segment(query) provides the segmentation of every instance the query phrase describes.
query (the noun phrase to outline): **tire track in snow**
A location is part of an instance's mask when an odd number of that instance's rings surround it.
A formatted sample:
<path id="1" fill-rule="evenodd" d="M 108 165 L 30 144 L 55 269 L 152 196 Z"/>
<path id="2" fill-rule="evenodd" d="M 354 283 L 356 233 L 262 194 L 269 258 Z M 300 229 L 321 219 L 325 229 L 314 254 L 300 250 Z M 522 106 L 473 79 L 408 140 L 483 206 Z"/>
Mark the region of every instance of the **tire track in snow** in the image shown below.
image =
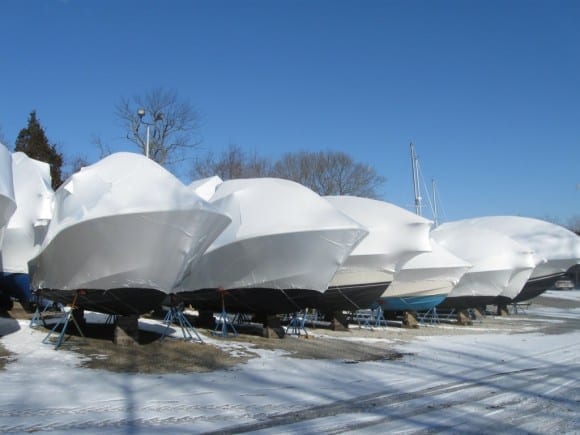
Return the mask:
<path id="1" fill-rule="evenodd" d="M 579 347 L 580 343 L 560 347 L 533 354 L 527 358 L 535 358 L 563 354 L 544 366 L 499 372 L 471 380 L 450 382 L 407 393 L 392 393 L 384 391 L 328 404 L 266 417 L 264 421 L 234 426 L 206 433 L 211 434 L 251 432 L 275 428 L 280 431 L 289 426 L 311 421 L 315 428 L 316 420 L 350 414 L 384 414 L 390 412 L 388 416 L 369 419 L 363 422 L 338 423 L 334 428 L 326 427 L 329 423 L 325 421 L 324 433 L 341 433 L 346 431 L 359 430 L 380 425 L 380 431 L 386 431 L 386 424 L 400 421 L 417 420 L 418 416 L 433 413 L 444 409 L 461 407 L 467 404 L 481 404 L 485 409 L 485 401 L 497 396 L 497 392 L 505 388 L 499 383 L 505 379 L 509 381 L 509 390 L 513 393 L 527 387 L 542 385 L 542 381 L 554 378 L 553 365 L 578 360 L 569 354 L 570 348 Z M 427 430 L 428 434 L 451 429 L 463 423 L 460 418 L 457 424 L 439 424 Z M 545 405 L 530 403 L 528 414 L 533 415 L 545 409 Z M 560 386 L 561 394 L 574 389 L 575 380 L 566 382 Z M 544 402 L 553 400 L 546 394 L 535 393 L 534 398 Z M 510 420 L 516 426 L 525 423 L 525 419 L 515 416 Z M 580 372 L 580 363 L 575 363 L 568 367 L 570 371 Z M 456 392 L 461 394 L 458 399 L 450 399 L 444 400 L 444 396 L 451 395 Z M 494 409 L 494 405 L 488 405 L 489 415 L 499 413 L 500 409 Z M 514 403 L 522 403 L 523 398 L 519 397 Z M 411 433 L 423 433 L 423 430 L 415 430 Z M 424 399 L 442 399 L 437 402 Z M 504 362 L 517 361 L 516 357 Z M 498 430 L 494 427 L 492 433 Z M 389 428 L 390 432 L 395 428 Z"/>

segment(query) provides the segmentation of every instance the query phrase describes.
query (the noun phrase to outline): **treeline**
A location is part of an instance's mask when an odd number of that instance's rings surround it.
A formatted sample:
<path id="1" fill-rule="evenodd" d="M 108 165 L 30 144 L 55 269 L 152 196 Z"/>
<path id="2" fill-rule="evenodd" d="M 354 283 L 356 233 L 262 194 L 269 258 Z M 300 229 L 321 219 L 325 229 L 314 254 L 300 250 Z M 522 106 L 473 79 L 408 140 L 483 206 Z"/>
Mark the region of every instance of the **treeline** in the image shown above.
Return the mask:
<path id="1" fill-rule="evenodd" d="M 127 140 L 135 145 L 137 150 L 171 171 L 189 175 L 192 180 L 217 175 L 224 179 L 259 177 L 275 177 L 293 180 L 306 186 L 321 195 L 353 195 L 372 198 L 382 197 L 381 188 L 386 181 L 372 166 L 357 162 L 348 154 L 331 150 L 287 152 L 275 161 L 259 156 L 254 152 L 249 152 L 236 145 L 230 145 L 228 149 L 219 154 L 211 152 L 199 156 L 200 137 L 199 132 L 200 116 L 190 103 L 179 98 L 177 92 L 155 89 L 142 96 L 121 99 L 116 108 L 116 114 L 125 131 Z M 50 143 L 34 110 L 29 115 L 27 126 L 20 131 L 13 150 L 24 152 L 30 157 L 50 164 L 53 188 L 57 188 L 68 176 L 90 163 L 79 156 L 64 156 L 55 144 Z M 94 144 L 100 151 L 100 156 L 104 157 L 113 151 L 97 137 Z M 69 170 L 65 171 L 63 167 L 65 161 L 69 162 Z"/>
<path id="2" fill-rule="evenodd" d="M 380 188 L 385 182 L 385 178 L 379 175 L 373 167 L 357 162 L 348 154 L 331 150 L 323 151 L 302 151 L 285 153 L 278 160 L 274 161 L 261 157 L 254 152 L 248 152 L 236 145 L 230 145 L 228 149 L 217 155 L 208 152 L 205 157 L 196 159 L 190 176 L 195 179 L 217 175 L 225 180 L 238 178 L 275 177 L 293 180 L 311 189 L 321 195 L 352 195 L 371 198 L 379 198 L 381 194 Z"/>

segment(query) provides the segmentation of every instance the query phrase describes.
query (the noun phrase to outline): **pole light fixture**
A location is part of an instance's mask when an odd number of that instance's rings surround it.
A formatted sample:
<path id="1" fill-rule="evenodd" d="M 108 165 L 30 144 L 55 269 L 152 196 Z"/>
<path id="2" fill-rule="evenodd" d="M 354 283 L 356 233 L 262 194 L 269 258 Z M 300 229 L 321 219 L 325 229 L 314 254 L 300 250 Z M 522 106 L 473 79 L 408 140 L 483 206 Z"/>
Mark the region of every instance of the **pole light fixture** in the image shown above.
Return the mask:
<path id="1" fill-rule="evenodd" d="M 146 125 L 146 139 L 145 154 L 147 158 L 149 158 L 150 150 L 150 126 L 163 119 L 162 113 L 158 111 L 154 113 L 153 119 L 153 123 L 142 121 L 147 111 L 143 108 L 139 108 L 137 111 L 137 115 L 139 116 L 139 123 L 142 123 Z"/>

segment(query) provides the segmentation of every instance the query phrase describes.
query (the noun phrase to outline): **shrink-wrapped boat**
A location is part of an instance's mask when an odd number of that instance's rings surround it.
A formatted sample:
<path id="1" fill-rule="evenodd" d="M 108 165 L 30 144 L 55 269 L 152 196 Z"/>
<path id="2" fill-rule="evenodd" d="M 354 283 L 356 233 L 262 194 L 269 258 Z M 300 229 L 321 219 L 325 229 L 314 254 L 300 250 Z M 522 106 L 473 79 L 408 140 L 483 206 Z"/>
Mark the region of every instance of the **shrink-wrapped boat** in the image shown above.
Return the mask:
<path id="1" fill-rule="evenodd" d="M 511 300 L 517 302 L 525 301 L 537 296 L 549 288 L 568 271 L 580 263 L 580 237 L 573 232 L 559 225 L 542 220 L 518 216 L 490 216 L 466 220 L 469 224 L 494 230 L 502 233 L 529 247 L 541 258 L 546 259 L 536 266 L 520 293 Z"/>
<path id="2" fill-rule="evenodd" d="M 338 270 L 323 296 L 321 310 L 327 312 L 368 308 L 379 299 L 393 280 L 395 273 L 408 261 L 419 254 L 431 251 L 429 236 L 432 222 L 387 202 L 372 199 L 350 196 L 327 196 L 326 200 L 339 210 L 366 227 L 369 233 L 352 252 Z"/>
<path id="3" fill-rule="evenodd" d="M 297 183 L 287 180 L 271 178 L 229 180 L 219 184 L 210 202 L 214 207 L 231 217 L 232 223 L 212 244 L 197 263 L 193 264 L 180 287 L 179 296 L 199 310 L 220 310 L 223 302 L 228 311 L 250 313 L 287 313 L 318 306 L 320 296 L 327 288 L 338 268 L 367 233 L 365 228 L 339 211 L 329 203 L 311 190 Z"/>
<path id="4" fill-rule="evenodd" d="M 514 296 L 521 290 L 522 279 L 531 274 L 537 263 L 537 256 L 530 248 L 499 232 L 478 226 L 471 225 L 462 220 L 443 224 L 432 231 L 431 235 L 433 239 L 443 247 L 471 264 L 472 268 L 467 271 L 440 306 L 460 309 L 477 307 L 498 303 L 498 298 Z"/>
<path id="5" fill-rule="evenodd" d="M 32 286 L 45 297 L 64 303 L 74 303 L 77 307 L 105 313 L 122 315 L 141 314 L 157 307 L 182 279 L 185 272 L 200 256 L 229 223 L 230 219 L 198 196 L 162 167 L 146 157 L 130 153 L 117 153 L 79 171 L 63 183 L 55 193 L 54 214 L 39 254 L 29 262 Z"/>
<path id="6" fill-rule="evenodd" d="M 449 294 L 467 271 L 471 268 L 471 264 L 453 254 L 433 240 L 431 240 L 432 251 L 420 254 L 408 261 L 395 273 L 394 280 L 381 296 L 380 304 L 384 311 L 427 311 L 441 303 Z"/>

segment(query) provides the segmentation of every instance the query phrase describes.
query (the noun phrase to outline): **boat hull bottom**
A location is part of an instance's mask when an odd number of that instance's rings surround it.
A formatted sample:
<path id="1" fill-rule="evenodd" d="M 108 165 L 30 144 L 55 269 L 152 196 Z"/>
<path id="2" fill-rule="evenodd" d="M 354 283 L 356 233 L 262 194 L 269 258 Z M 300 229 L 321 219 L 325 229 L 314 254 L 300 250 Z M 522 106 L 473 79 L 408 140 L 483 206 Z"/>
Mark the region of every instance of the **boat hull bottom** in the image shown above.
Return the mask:
<path id="1" fill-rule="evenodd" d="M 497 299 L 497 296 L 460 296 L 458 297 L 448 297 L 439 304 L 436 308 L 443 308 L 461 310 L 471 308 L 475 308 L 484 307 L 488 305 L 494 304 Z"/>
<path id="2" fill-rule="evenodd" d="M 444 301 L 448 294 L 448 293 L 439 295 L 417 296 L 384 297 L 379 300 L 379 303 L 384 311 L 398 312 L 405 311 L 427 311 L 440 304 Z"/>
<path id="3" fill-rule="evenodd" d="M 381 296 L 390 284 L 390 282 L 382 282 L 378 283 L 334 286 L 330 287 L 321 295 L 319 303 L 317 307 L 322 313 L 331 313 L 337 311 L 353 311 L 370 308 L 377 303 Z"/>
<path id="4" fill-rule="evenodd" d="M 315 308 L 318 303 L 321 293 L 315 290 L 295 289 L 288 289 L 284 290 L 267 288 L 248 288 L 220 290 L 213 288 L 178 293 L 177 295 L 185 304 L 189 304 L 199 311 L 209 311 L 218 312 L 222 311 L 222 296 L 223 298 L 223 306 L 228 313 L 257 313 L 280 314 L 293 313 L 308 308 Z"/>
<path id="5" fill-rule="evenodd" d="M 102 290 L 97 289 L 69 290 L 42 289 L 37 291 L 41 297 L 65 305 L 70 305 L 74 303 L 75 307 L 90 311 L 100 312 L 105 314 L 120 315 L 140 315 L 151 311 L 159 307 L 162 303 L 167 294 L 159 290 L 146 288 L 118 288 L 114 289 Z"/>
<path id="6" fill-rule="evenodd" d="M 536 297 L 543 293 L 554 285 L 556 281 L 565 275 L 563 271 L 562 273 L 552 275 L 528 280 L 521 291 L 512 301 L 512 303 L 517 303 L 527 301 Z"/>

